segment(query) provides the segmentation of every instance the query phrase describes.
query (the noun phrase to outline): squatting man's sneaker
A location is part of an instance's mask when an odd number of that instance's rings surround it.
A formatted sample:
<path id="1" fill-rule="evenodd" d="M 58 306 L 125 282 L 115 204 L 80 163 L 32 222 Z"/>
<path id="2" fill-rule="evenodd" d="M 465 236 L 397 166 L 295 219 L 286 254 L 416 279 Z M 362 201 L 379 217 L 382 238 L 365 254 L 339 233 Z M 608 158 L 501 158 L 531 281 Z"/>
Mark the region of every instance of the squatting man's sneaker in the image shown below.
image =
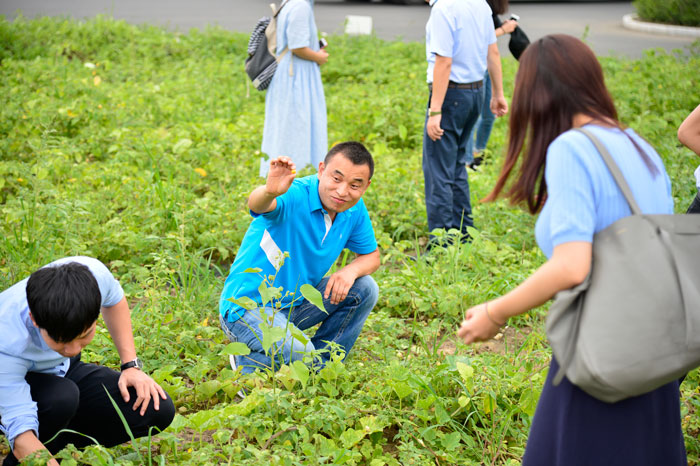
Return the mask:
<path id="1" fill-rule="evenodd" d="M 236 364 L 234 355 L 230 355 L 229 358 L 230 365 L 233 371 L 236 372 L 237 370 L 237 366 Z M 237 393 L 237 395 L 243 399 L 247 398 L 246 397 L 246 392 L 242 387 Z"/>

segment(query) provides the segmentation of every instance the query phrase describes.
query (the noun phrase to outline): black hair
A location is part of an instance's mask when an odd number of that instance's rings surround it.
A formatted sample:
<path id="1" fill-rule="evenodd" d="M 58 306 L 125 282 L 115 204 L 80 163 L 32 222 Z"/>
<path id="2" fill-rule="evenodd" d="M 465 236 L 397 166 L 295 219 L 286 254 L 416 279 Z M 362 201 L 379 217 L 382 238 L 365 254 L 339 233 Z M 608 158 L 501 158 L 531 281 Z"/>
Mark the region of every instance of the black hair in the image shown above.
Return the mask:
<path id="1" fill-rule="evenodd" d="M 53 340 L 60 343 L 67 343 L 74 340 L 92 326 L 98 318 L 101 306 L 101 295 L 97 281 L 87 266 L 74 262 L 70 262 L 54 266 L 47 266 L 36 271 L 29 277 L 26 287 L 26 293 L 28 305 L 36 324 L 39 328 L 44 329 Z"/>
<path id="2" fill-rule="evenodd" d="M 324 165 L 328 165 L 331 159 L 337 154 L 341 154 L 355 165 L 368 165 L 370 172 L 369 179 L 372 178 L 374 171 L 374 163 L 372 155 L 370 153 L 362 143 L 354 141 L 348 141 L 346 142 L 339 143 L 332 147 L 325 157 L 324 161 Z"/>
<path id="3" fill-rule="evenodd" d="M 509 2 L 508 0 L 486 0 L 489 5 L 491 9 L 493 14 L 500 15 L 504 14 L 508 10 Z"/>

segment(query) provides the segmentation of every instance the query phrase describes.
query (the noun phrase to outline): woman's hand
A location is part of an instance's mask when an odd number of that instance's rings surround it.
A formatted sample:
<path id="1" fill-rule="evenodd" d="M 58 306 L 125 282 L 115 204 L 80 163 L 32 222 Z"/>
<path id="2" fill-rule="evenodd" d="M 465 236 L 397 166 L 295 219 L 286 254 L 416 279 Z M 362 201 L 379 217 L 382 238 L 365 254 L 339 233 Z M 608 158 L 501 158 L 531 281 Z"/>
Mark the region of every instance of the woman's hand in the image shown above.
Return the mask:
<path id="1" fill-rule="evenodd" d="M 488 309 L 488 302 L 473 307 L 468 310 L 462 323 L 457 332 L 457 336 L 463 340 L 465 344 L 469 344 L 481 341 L 485 341 L 494 337 L 500 331 L 501 325 L 491 319 Z"/>
<path id="2" fill-rule="evenodd" d="M 509 19 L 502 23 L 500 27 L 496 30 L 496 34 L 498 37 L 498 29 L 501 29 L 504 33 L 500 35 L 507 34 L 511 34 L 515 29 L 518 25 L 517 21 Z"/>
<path id="3" fill-rule="evenodd" d="M 323 48 L 316 52 L 316 60 L 315 58 L 316 63 L 320 66 L 326 64 L 328 60 L 329 55 L 325 48 Z"/>

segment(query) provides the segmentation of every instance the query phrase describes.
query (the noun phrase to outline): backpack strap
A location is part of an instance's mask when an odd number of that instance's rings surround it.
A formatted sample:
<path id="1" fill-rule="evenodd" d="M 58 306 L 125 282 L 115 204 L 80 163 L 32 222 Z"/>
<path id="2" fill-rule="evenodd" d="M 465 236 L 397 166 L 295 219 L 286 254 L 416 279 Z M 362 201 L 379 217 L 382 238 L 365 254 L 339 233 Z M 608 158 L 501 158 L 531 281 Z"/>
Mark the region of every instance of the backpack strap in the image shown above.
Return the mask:
<path id="1" fill-rule="evenodd" d="M 285 47 L 282 52 L 278 55 L 276 53 L 276 20 L 278 15 L 283 7 L 287 4 L 289 0 L 283 0 L 278 9 L 274 3 L 272 3 L 269 5 L 272 11 L 273 15 L 271 19 L 270 24 L 274 24 L 274 31 L 271 30 L 269 34 L 266 28 L 266 34 L 268 41 L 268 49 L 272 55 L 276 57 L 277 64 L 279 64 L 284 56 L 288 50 L 288 47 Z M 290 67 L 289 72 L 291 77 L 293 74 L 292 61 L 290 58 Z M 293 59 L 293 53 L 292 56 Z"/>

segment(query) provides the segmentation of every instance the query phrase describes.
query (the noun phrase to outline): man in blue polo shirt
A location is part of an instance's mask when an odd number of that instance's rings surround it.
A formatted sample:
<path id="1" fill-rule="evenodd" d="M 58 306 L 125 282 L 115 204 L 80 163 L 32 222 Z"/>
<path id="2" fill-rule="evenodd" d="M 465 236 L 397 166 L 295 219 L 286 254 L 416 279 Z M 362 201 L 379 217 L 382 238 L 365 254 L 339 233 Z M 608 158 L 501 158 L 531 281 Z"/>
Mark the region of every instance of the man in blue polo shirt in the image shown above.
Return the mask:
<path id="1" fill-rule="evenodd" d="M 468 179 L 466 168 L 468 138 L 477 119 L 484 97 L 482 87 L 484 74 L 488 68 L 493 90 L 490 105 L 493 115 L 502 116 L 507 112 L 507 104 L 503 92 L 500 58 L 497 46 L 491 10 L 484 0 L 426 0 L 432 8 L 426 29 L 427 80 L 430 92 L 424 130 L 423 147 L 423 165 L 428 226 L 431 232 L 435 229 L 458 229 L 466 236 L 468 227 L 473 226 Z"/>
<path id="2" fill-rule="evenodd" d="M 333 342 L 346 354 L 350 351 L 378 297 L 378 287 L 370 275 L 380 266 L 379 252 L 367 210 L 361 198 L 370 184 L 374 168 L 372 156 L 363 145 L 357 142 L 344 142 L 333 147 L 319 165 L 318 174 L 295 180 L 296 167 L 289 157 L 281 157 L 271 160 L 266 184 L 255 189 L 248 199 L 248 206 L 254 218 L 243 240 L 224 286 L 220 302 L 220 315 L 222 328 L 231 341 L 245 343 L 251 351 L 249 355 L 230 357 L 234 371 L 238 366 L 245 375 L 263 367 L 275 371 L 281 364 L 300 359 L 311 351 L 325 349 Z M 304 284 L 313 286 L 322 294 L 325 312 L 304 298 L 300 290 Z M 266 352 L 262 344 L 264 335 L 260 324 L 281 328 L 276 333 L 283 336 Z M 345 247 L 356 253 L 355 259 L 334 273 L 324 278 Z M 263 300 L 260 290 L 263 281 L 267 289 L 280 288 L 277 296 Z M 320 327 L 309 341 L 301 331 L 320 323 Z M 319 351 L 317 355 L 323 364 L 330 358 L 329 351 Z"/>

